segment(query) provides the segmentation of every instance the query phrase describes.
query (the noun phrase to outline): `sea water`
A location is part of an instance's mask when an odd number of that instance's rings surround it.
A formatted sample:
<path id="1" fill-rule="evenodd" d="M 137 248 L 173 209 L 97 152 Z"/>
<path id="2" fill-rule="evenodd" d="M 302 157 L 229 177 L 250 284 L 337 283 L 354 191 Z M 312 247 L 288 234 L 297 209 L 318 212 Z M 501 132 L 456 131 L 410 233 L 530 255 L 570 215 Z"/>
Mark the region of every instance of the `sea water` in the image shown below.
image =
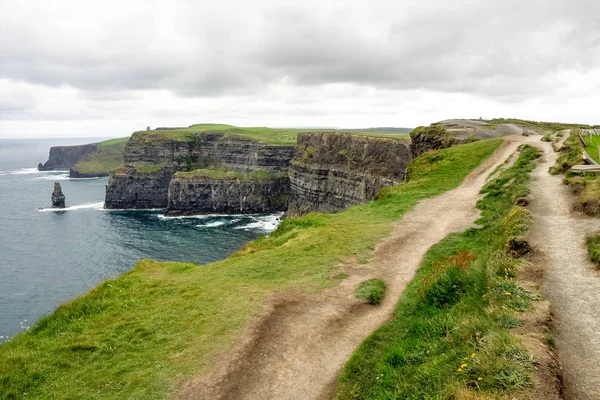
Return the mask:
<path id="1" fill-rule="evenodd" d="M 68 171 L 40 172 L 35 168 L 39 162 L 46 162 L 50 146 L 89 143 L 94 139 L 50 139 L 24 140 L 0 139 L 0 343 L 34 325 L 39 318 L 52 313 L 58 305 L 84 293 L 104 280 L 128 271 L 143 257 L 156 260 L 187 261 L 203 264 L 225 258 L 248 241 L 269 233 L 277 227 L 281 214 L 255 215 L 213 215 L 165 218 L 160 210 L 137 210 L 123 211 L 103 210 L 103 202 L 107 178 L 68 179 Z M 54 181 L 60 182 L 68 208 L 59 211 L 39 208 L 50 207 Z"/>

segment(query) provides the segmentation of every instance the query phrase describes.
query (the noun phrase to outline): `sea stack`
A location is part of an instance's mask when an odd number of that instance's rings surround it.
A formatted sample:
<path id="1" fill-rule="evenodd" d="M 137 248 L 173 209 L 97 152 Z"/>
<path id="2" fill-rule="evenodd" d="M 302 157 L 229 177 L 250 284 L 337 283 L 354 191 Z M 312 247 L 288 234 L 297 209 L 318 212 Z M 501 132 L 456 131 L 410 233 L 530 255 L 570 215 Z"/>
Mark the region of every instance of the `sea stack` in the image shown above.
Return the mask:
<path id="1" fill-rule="evenodd" d="M 62 191 L 62 189 L 60 183 L 56 182 L 54 184 L 54 190 L 52 194 L 52 207 L 55 208 L 66 208 L 65 203 L 65 197 Z"/>

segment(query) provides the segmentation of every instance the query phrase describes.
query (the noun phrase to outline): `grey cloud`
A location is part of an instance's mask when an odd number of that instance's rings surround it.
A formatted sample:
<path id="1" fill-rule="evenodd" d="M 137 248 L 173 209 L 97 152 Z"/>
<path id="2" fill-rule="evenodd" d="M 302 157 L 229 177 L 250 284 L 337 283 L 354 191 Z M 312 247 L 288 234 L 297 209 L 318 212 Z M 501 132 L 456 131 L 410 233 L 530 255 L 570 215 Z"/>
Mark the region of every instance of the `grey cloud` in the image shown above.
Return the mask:
<path id="1" fill-rule="evenodd" d="M 318 3 L 301 6 L 296 3 L 275 7 L 242 6 L 232 2 L 224 9 L 209 8 L 205 3 L 178 2 L 172 17 L 153 14 L 149 11 L 97 28 L 104 33 L 89 38 L 38 26 L 35 20 L 28 25 L 19 20 L 3 19 L 0 40 L 1 56 L 0 73 L 3 78 L 53 86 L 68 85 L 87 91 L 166 89 L 183 96 L 208 97 L 226 94 L 259 94 L 264 86 L 285 79 L 302 86 L 336 83 L 351 83 L 385 89 L 423 89 L 435 91 L 471 93 L 505 99 L 553 93 L 561 88 L 550 88 L 544 78 L 571 67 L 584 71 L 599 67 L 600 36 L 595 19 L 600 13 L 600 3 L 593 1 L 564 1 L 541 2 L 446 2 L 386 3 L 380 9 L 375 6 L 364 16 L 352 8 L 358 3 L 330 5 L 321 9 Z M 170 40 L 161 38 L 161 18 L 169 19 L 176 34 Z"/>

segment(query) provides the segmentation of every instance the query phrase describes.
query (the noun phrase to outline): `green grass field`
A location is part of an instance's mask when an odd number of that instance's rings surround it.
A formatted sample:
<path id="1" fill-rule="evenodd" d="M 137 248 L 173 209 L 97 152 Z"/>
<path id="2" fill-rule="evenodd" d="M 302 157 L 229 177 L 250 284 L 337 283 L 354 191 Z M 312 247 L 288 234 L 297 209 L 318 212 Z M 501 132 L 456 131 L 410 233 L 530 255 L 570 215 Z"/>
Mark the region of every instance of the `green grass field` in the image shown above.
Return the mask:
<path id="1" fill-rule="evenodd" d="M 196 124 L 189 127 L 164 130 L 140 131 L 136 133 L 143 133 L 149 137 L 186 141 L 193 140 L 192 134 L 209 131 L 220 132 L 234 136 L 239 136 L 259 141 L 264 143 L 276 145 L 295 145 L 298 133 L 302 132 L 337 131 L 334 129 L 297 129 L 277 128 L 255 127 L 238 127 L 230 125 L 220 124 Z M 372 128 L 363 130 L 338 130 L 342 132 L 359 135 L 375 135 L 407 140 L 409 140 L 408 129 L 400 128 Z"/>
<path id="2" fill-rule="evenodd" d="M 0 399 L 167 399 L 183 379 L 202 372 L 215 354 L 226 350 L 269 294 L 292 287 L 305 292 L 314 292 L 339 283 L 338 264 L 350 256 L 364 261 L 370 258 L 375 245 L 390 232 L 393 223 L 420 200 L 457 187 L 468 173 L 487 159 L 500 144 L 501 140 L 486 140 L 425 154 L 412 162 L 407 183 L 384 190 L 378 200 L 351 208 L 338 214 L 313 214 L 284 220 L 275 232 L 248 244 L 228 259 L 203 266 L 187 263 L 142 260 L 130 271 L 113 280 L 106 281 L 87 293 L 59 307 L 54 314 L 43 319 L 33 328 L 0 347 Z"/>
<path id="3" fill-rule="evenodd" d="M 527 230 L 531 217 L 526 209 L 513 206 L 515 199 L 528 193 L 529 172 L 534 168 L 533 159 L 537 158 L 537 150 L 527 145 L 515 164 L 484 187 L 485 198 L 477 204 L 483 214 L 478 223 L 484 226 L 480 229 L 471 228 L 460 234 L 452 234 L 431 248 L 426 255 L 422 266 L 398 303 L 394 318 L 365 340 L 346 365 L 340 379 L 335 399 L 492 399 L 528 388 L 532 381 L 531 375 L 536 364 L 509 329 L 520 325 L 515 312 L 528 311 L 535 296 L 518 286 L 514 278 L 520 262 L 505 253 L 504 248 L 510 237 L 523 234 Z"/>
<path id="4" fill-rule="evenodd" d="M 97 175 L 102 174 L 107 174 L 112 170 L 116 168 L 122 164 L 125 147 L 130 137 L 125 137 L 103 141 L 98 144 L 98 152 L 90 154 L 79 161 L 73 168 L 76 171 L 83 174 Z"/>
<path id="5" fill-rule="evenodd" d="M 584 135 L 584 140 L 586 144 L 585 151 L 591 156 L 598 162 L 600 163 L 600 156 L 599 152 L 600 142 L 600 135 L 592 135 L 590 141 L 590 137 L 588 135 Z"/>

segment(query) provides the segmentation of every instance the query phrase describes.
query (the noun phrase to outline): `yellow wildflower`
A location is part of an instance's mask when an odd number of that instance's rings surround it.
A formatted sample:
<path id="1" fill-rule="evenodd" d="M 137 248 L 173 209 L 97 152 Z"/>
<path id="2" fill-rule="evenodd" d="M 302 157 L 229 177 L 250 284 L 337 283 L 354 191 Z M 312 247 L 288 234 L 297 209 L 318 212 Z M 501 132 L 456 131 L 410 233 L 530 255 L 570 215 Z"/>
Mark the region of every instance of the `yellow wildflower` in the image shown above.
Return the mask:
<path id="1" fill-rule="evenodd" d="M 463 371 L 462 368 L 458 368 L 457 371 L 458 372 L 462 372 Z"/>
<path id="2" fill-rule="evenodd" d="M 509 296 L 512 294 L 510 292 L 506 291 L 505 290 L 505 295 Z"/>
<path id="3" fill-rule="evenodd" d="M 483 378 L 482 377 L 478 377 L 478 381 L 481 381 Z"/>
<path id="4" fill-rule="evenodd" d="M 472 353 L 471 356 L 471 358 L 475 358 L 476 354 L 474 353 Z"/>

